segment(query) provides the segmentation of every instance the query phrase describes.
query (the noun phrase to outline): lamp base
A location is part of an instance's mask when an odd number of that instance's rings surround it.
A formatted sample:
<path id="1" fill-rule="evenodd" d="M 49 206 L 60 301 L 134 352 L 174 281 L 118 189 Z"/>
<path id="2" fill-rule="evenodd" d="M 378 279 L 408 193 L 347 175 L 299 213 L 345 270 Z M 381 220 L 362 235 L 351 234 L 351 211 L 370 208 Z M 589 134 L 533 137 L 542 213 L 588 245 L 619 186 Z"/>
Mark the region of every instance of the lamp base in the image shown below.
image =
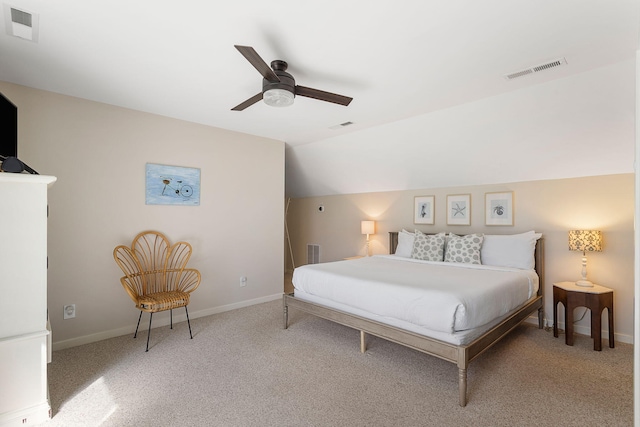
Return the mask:
<path id="1" fill-rule="evenodd" d="M 575 282 L 577 286 L 586 287 L 593 287 L 594 285 L 591 281 L 585 280 L 580 280 Z"/>

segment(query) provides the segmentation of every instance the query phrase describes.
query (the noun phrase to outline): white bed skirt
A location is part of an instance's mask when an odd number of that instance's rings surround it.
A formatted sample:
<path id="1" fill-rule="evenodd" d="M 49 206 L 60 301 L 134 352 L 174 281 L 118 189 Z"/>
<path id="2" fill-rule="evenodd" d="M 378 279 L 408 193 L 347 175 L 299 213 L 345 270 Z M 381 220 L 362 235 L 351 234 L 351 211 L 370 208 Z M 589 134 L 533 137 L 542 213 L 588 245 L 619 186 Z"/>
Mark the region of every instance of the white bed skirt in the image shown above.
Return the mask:
<path id="1" fill-rule="evenodd" d="M 477 328 L 454 333 L 448 333 L 430 330 L 402 320 L 380 316 L 342 304 L 338 303 L 305 293 L 299 290 L 295 290 L 294 294 L 295 298 L 320 305 L 382 323 L 454 345 L 465 345 L 473 341 L 510 315 L 510 313 L 495 320 L 487 324 Z"/>

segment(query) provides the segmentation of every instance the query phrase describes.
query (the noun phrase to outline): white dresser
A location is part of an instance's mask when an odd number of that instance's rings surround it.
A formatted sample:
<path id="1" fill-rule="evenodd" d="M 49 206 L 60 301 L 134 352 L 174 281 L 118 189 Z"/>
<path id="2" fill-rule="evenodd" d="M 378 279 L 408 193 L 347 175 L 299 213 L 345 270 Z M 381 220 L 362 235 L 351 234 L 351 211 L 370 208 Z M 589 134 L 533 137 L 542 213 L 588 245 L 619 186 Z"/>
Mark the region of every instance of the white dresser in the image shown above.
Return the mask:
<path id="1" fill-rule="evenodd" d="M 0 426 L 21 426 L 38 424 L 50 418 L 50 405 L 48 400 L 47 363 L 50 346 L 47 313 L 47 242 L 48 188 L 56 181 L 56 177 L 39 175 L 0 173 Z"/>

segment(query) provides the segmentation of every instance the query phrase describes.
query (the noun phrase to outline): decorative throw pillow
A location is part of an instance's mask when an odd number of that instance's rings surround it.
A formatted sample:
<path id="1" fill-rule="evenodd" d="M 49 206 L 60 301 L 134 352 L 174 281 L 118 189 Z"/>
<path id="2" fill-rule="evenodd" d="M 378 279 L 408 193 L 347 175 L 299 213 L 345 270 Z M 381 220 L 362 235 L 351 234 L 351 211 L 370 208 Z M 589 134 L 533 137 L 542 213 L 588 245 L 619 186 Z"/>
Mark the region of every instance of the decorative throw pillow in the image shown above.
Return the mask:
<path id="1" fill-rule="evenodd" d="M 407 231 L 404 229 L 398 233 L 398 242 L 395 254 L 396 255 L 408 258 L 410 258 L 412 253 L 415 238 L 413 233 Z"/>
<path id="2" fill-rule="evenodd" d="M 411 254 L 411 258 L 430 261 L 443 261 L 444 255 L 445 233 L 440 233 L 433 235 L 427 235 L 416 229 L 413 249 Z"/>
<path id="3" fill-rule="evenodd" d="M 475 264 L 481 264 L 480 252 L 481 250 L 483 239 L 483 235 L 479 234 L 471 234 L 463 236 L 458 236 L 450 234 L 448 239 L 444 262 Z"/>

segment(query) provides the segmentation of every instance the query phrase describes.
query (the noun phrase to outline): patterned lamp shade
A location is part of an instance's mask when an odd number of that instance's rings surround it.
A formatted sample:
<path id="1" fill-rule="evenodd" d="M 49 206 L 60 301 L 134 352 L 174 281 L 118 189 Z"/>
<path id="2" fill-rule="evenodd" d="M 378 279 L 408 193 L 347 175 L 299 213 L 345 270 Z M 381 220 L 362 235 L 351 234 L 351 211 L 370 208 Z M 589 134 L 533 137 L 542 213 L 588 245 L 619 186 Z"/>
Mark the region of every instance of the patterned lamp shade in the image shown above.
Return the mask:
<path id="1" fill-rule="evenodd" d="M 568 235 L 569 239 L 569 250 L 586 252 L 589 251 L 602 251 L 602 235 L 601 231 L 593 230 L 571 230 Z"/>

